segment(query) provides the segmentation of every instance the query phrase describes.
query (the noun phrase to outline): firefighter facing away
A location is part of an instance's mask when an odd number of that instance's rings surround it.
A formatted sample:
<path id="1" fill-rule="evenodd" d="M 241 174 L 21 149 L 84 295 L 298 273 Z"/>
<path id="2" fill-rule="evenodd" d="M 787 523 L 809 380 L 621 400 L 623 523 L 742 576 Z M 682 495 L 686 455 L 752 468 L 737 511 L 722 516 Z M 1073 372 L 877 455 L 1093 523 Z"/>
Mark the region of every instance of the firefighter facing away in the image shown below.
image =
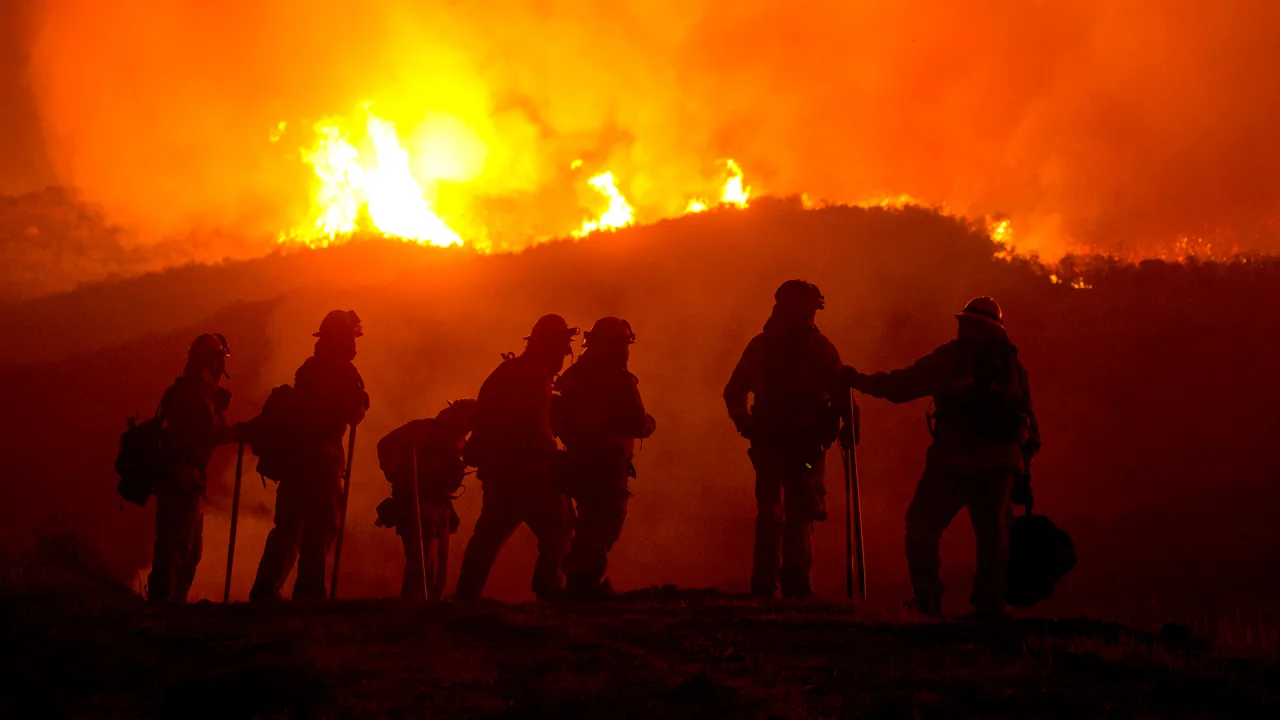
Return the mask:
<path id="1" fill-rule="evenodd" d="M 426 599 L 436 600 L 442 597 L 448 575 L 449 535 L 458 531 L 459 519 L 454 509 L 453 500 L 463 482 L 466 467 L 462 458 L 462 448 L 474 425 L 477 407 L 476 400 L 462 399 L 451 403 L 433 418 L 414 420 L 393 431 L 379 441 L 377 448 L 380 466 L 392 486 L 392 497 L 378 506 L 377 526 L 394 527 L 403 542 L 406 562 L 401 591 L 402 599 L 422 600 L 425 586 Z M 412 504 L 415 466 L 419 515 L 415 516 Z M 422 531 L 421 540 L 416 530 L 420 521 Z"/>
<path id="2" fill-rule="evenodd" d="M 361 423 L 370 404 L 362 379 L 353 362 L 356 355 L 356 339 L 363 335 L 360 319 L 353 310 L 334 310 L 325 316 L 318 332 L 313 355 L 296 370 L 290 413 L 288 470 L 279 479 L 273 528 L 269 534 L 250 597 L 254 601 L 276 600 L 296 562 L 299 572 L 292 596 L 296 600 L 324 599 L 327 556 L 337 533 L 341 507 L 345 454 L 342 441 L 347 428 Z"/>
<path id="3" fill-rule="evenodd" d="M 842 418 L 847 432 L 851 415 L 847 387 L 840 382 L 840 359 L 835 346 L 816 328 L 816 313 L 826 305 L 817 286 L 799 279 L 784 282 L 775 293 L 775 304 L 763 332 L 749 342 L 723 393 L 729 414 L 740 434 L 751 441 L 749 455 L 755 470 L 755 494 L 758 506 L 751 585 L 755 597 L 773 598 L 780 582 L 785 598 L 809 598 L 813 522 L 826 519 L 824 465 L 826 450 L 840 437 Z"/>
<path id="4" fill-rule="evenodd" d="M 207 483 L 207 466 L 217 445 L 235 440 L 236 429 L 226 426 L 225 414 L 232 394 L 219 384 L 226 373 L 227 344 L 222 334 L 201 334 L 191 344 L 184 371 L 164 393 L 159 410 L 165 422 L 161 445 L 165 470 L 156 488 L 156 532 L 152 567 L 148 582 L 148 598 L 151 603 L 185 602 L 202 554 L 203 514 L 201 506 Z"/>
<path id="5" fill-rule="evenodd" d="M 466 463 L 476 467 L 483 491 L 481 512 L 465 551 L 456 590 L 458 599 L 479 598 L 499 550 L 521 523 L 527 524 L 537 538 L 538 554 L 531 587 L 538 598 L 547 599 L 558 593 L 562 586 L 560 567 L 571 533 L 570 507 L 558 484 L 560 454 L 549 420 L 554 378 L 560 373 L 578 329 L 569 327 L 559 314 L 540 317 L 528 338 L 525 351 L 519 356 L 509 355 L 487 378 L 479 391 L 475 428 L 463 451 Z"/>
<path id="6" fill-rule="evenodd" d="M 566 590 L 570 597 L 587 599 L 612 591 L 605 577 L 607 554 L 620 537 L 630 496 L 629 479 L 636 477 L 633 461 L 635 440 L 650 437 L 657 426 L 653 417 L 646 412 L 638 388 L 638 379 L 627 369 L 630 347 L 636 340 L 629 322 L 615 317 L 603 317 L 585 335 L 585 350 L 581 358 L 561 375 L 555 386 L 558 393 L 552 400 L 552 428 L 565 445 L 564 487 L 576 506 L 572 543 L 562 565 L 566 576 Z"/>
<path id="7" fill-rule="evenodd" d="M 989 297 L 973 299 L 957 316 L 958 336 L 906 368 L 887 373 L 863 374 L 849 367 L 841 372 L 847 383 L 858 391 L 899 404 L 931 395 L 935 406 L 932 444 L 927 453 L 925 469 L 906 516 L 906 551 L 914 595 L 912 606 L 925 615 L 940 615 L 944 587 L 939 577 L 941 535 L 960 510 L 967 506 L 976 537 L 977 557 L 971 604 L 982 613 L 1002 613 L 1005 605 L 1009 551 L 1008 536 L 1013 504 L 1024 505 L 1031 503 L 1029 463 L 1040 446 L 1039 430 L 1032 408 L 1028 377 L 1006 332 L 1000 307 Z"/>

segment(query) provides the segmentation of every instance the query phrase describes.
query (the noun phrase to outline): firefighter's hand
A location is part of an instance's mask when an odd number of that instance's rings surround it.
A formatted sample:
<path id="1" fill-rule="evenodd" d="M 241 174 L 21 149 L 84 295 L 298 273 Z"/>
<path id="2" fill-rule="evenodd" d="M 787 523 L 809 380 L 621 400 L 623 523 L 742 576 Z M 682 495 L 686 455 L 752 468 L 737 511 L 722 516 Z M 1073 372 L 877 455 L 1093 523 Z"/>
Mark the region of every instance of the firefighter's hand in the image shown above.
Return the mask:
<path id="1" fill-rule="evenodd" d="M 734 415 L 732 419 L 737 430 L 743 438 L 750 439 L 751 435 L 752 417 L 748 412 L 742 414 Z"/>
<path id="2" fill-rule="evenodd" d="M 840 384 L 846 387 L 855 387 L 860 374 L 853 366 L 841 366 L 838 376 Z"/>
<path id="3" fill-rule="evenodd" d="M 656 429 L 656 421 L 652 415 L 646 413 L 644 426 L 640 438 L 644 439 L 652 436 Z"/>
<path id="4" fill-rule="evenodd" d="M 1011 494 L 1011 502 L 1015 505 L 1025 506 L 1029 512 L 1034 503 L 1034 498 L 1031 483 L 1031 476 L 1028 474 L 1021 474 L 1015 479 Z"/>
<path id="5" fill-rule="evenodd" d="M 842 425 L 839 432 L 838 439 L 841 446 L 845 448 L 851 448 L 855 443 L 855 438 L 852 423 L 846 421 Z"/>

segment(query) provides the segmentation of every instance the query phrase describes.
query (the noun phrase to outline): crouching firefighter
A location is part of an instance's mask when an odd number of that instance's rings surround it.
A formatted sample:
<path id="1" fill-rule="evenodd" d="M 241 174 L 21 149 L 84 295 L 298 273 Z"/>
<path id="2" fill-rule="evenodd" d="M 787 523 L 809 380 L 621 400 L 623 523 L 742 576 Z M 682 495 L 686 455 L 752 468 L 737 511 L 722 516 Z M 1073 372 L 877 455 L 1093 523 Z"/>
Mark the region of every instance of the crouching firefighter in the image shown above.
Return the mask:
<path id="1" fill-rule="evenodd" d="M 361 376 L 352 361 L 356 355 L 356 339 L 363 335 L 361 322 L 354 311 L 334 310 L 326 315 L 317 333 L 314 354 L 297 369 L 291 392 L 283 393 L 280 387 L 272 395 L 284 398 L 287 408 L 270 414 L 270 398 L 260 419 L 271 414 L 272 423 L 284 426 L 254 428 L 255 435 L 273 435 L 282 446 L 274 450 L 284 457 L 272 458 L 273 479 L 279 480 L 273 529 L 268 536 L 250 596 L 251 601 L 276 601 L 296 562 L 299 571 L 292 596 L 296 600 L 324 600 L 327 556 L 338 531 L 342 499 L 342 480 L 345 463 L 343 437 L 349 425 L 353 428 L 362 421 L 370 404 Z M 267 458 L 260 456 L 259 469 Z"/>
<path id="2" fill-rule="evenodd" d="M 225 416 L 232 394 L 219 384 L 226 375 L 227 344 L 222 334 L 202 334 L 191 344 L 183 374 L 164 392 L 158 416 L 163 419 L 160 447 L 163 466 L 156 479 L 156 531 L 152 567 L 148 581 L 148 599 L 152 604 L 185 603 L 202 553 L 203 512 L 201 507 L 207 484 L 207 467 L 216 446 L 236 440 L 237 429 L 226 425 Z"/>
<path id="3" fill-rule="evenodd" d="M 392 486 L 392 496 L 378 506 L 376 526 L 393 527 L 403 542 L 406 561 L 400 597 L 411 600 L 438 599 L 442 597 L 448 574 L 449 536 L 458 530 L 459 519 L 452 504 L 466 474 L 461 450 L 474 425 L 477 403 L 470 398 L 452 402 L 435 417 L 412 421 L 391 432 L 378 442 L 377 451 L 381 469 Z M 412 507 L 416 496 L 419 508 Z M 413 483 L 416 469 L 416 493 Z"/>
<path id="4" fill-rule="evenodd" d="M 799 279 L 784 282 L 775 293 L 775 305 L 762 333 L 749 342 L 723 393 L 730 417 L 741 435 L 751 441 L 749 455 L 755 470 L 755 494 L 758 505 L 751 584 L 753 596 L 772 599 L 780 584 L 784 598 L 811 597 L 812 532 L 814 522 L 826 519 L 824 472 L 826 450 L 840 437 L 842 418 L 849 433 L 851 412 L 847 389 L 839 380 L 841 362 L 835 346 L 816 328 L 816 313 L 826 305 L 817 286 Z M 754 396 L 748 408 L 748 395 Z"/>
<path id="5" fill-rule="evenodd" d="M 561 316 L 552 314 L 539 319 L 528 337 L 525 351 L 520 356 L 506 355 L 502 364 L 490 374 L 479 391 L 475 429 L 463 452 L 468 465 L 476 466 L 483 493 L 481 512 L 465 552 L 456 589 L 458 599 L 474 599 L 481 595 L 499 550 L 520 524 L 527 524 L 537 538 L 538 554 L 531 587 L 539 600 L 554 597 L 562 587 L 560 567 L 569 542 L 571 509 L 559 486 L 560 453 L 549 420 L 554 378 L 560 373 L 578 328 L 570 328 Z"/>
<path id="6" fill-rule="evenodd" d="M 605 576 L 607 555 L 620 536 L 630 496 L 629 479 L 637 477 L 633 462 L 635 440 L 652 436 L 657 423 L 645 410 L 638 388 L 638 380 L 627 368 L 630 345 L 636 341 L 629 322 L 615 317 L 603 317 L 585 335 L 585 353 L 558 378 L 552 406 L 552 428 L 565 445 L 564 488 L 576 505 L 573 537 L 562 567 L 566 576 L 566 593 L 573 598 L 587 599 L 609 593 L 612 588 Z"/>
<path id="7" fill-rule="evenodd" d="M 1025 505 L 1031 502 L 1029 463 L 1040 446 L 1039 430 L 1032 407 L 1028 377 L 1006 332 L 1000 307 L 989 297 L 973 299 L 957 316 L 957 337 L 903 370 L 867 375 L 846 367 L 842 374 L 849 385 L 861 392 L 899 404 L 931 395 L 936 409 L 930 418 L 933 442 L 927 453 L 925 469 L 906 515 L 906 552 L 914 594 L 912 605 L 921 613 L 934 616 L 942 614 L 943 585 L 939 577 L 941 535 L 962 508 L 968 508 L 976 539 L 976 566 L 971 603 L 982 614 L 1001 614 L 1005 609 L 1009 556 L 1008 536 L 1013 504 Z"/>

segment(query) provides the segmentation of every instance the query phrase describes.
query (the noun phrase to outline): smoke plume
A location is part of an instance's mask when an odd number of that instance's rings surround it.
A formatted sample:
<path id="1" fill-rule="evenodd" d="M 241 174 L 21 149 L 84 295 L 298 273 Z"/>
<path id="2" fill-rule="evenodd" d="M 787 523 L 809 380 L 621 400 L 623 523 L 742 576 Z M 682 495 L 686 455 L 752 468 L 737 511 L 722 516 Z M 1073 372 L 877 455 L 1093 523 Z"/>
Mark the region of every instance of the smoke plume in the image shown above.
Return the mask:
<path id="1" fill-rule="evenodd" d="M 602 3 L 579 0 L 342 3 L 331 0 L 230 0 L 220 3 L 144 0 L 26 0 L 14 5 L 28 55 L 5 65 L 5 96 L 29 87 L 40 124 L 20 122 L 22 103 L 3 127 L 26 136 L 30 182 L 43 182 L 38 160 L 47 156 L 54 177 L 148 237 L 212 226 L 271 236 L 305 219 L 311 177 L 298 152 L 312 142 L 311 125 L 324 117 L 358 115 L 363 103 L 395 122 L 442 215 L 467 235 L 514 247 L 532 236 L 563 235 L 581 223 L 583 178 L 569 172 L 571 161 L 583 160 L 583 172 L 611 169 L 643 221 L 678 213 L 691 196 L 717 182 L 717 159 L 736 158 L 758 191 L 854 202 L 903 193 L 968 214 L 1007 213 L 1021 246 L 1053 255 L 1079 248 L 1155 253 L 1180 239 L 1214 251 L 1275 249 L 1280 192 L 1280 93 L 1273 74 L 1280 65 L 1280 6 L 1266 0 L 1205 3 L 1192 0 L 917 2 L 687 2 Z"/>

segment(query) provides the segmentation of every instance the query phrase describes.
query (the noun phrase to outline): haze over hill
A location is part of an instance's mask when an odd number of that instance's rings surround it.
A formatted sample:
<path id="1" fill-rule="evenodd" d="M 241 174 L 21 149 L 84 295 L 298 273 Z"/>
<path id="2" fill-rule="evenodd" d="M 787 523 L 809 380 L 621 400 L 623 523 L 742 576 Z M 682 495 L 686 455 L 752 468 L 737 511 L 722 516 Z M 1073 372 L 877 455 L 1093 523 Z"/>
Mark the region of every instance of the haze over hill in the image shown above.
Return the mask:
<path id="1" fill-rule="evenodd" d="M 1258 309 L 1278 306 L 1280 270 L 1274 262 L 1099 266 L 1057 285 L 1033 263 L 997 259 L 989 237 L 953 218 L 917 208 L 896 211 L 836 207 L 809 211 L 784 203 L 764 203 L 745 211 L 714 212 L 497 257 L 381 241 L 175 270 L 86 287 L 0 309 L 0 386 L 6 387 L 0 453 L 6 460 L 0 526 L 14 536 L 59 522 L 103 555 L 119 576 L 132 582 L 149 561 L 152 510 L 119 506 L 111 463 L 126 414 L 150 411 L 196 333 L 220 330 L 231 340 L 232 420 L 247 419 L 310 353 L 314 326 L 333 307 L 357 309 L 367 329 L 357 361 L 374 402 L 358 443 L 341 592 L 348 597 L 394 594 L 402 559 L 396 536 L 373 526 L 374 508 L 388 491 L 372 452 L 378 437 L 408 419 L 434 414 L 447 400 L 472 395 L 504 351 L 519 349 L 531 323 L 544 312 L 558 312 L 580 326 L 609 313 L 629 318 L 639 337 L 631 363 L 659 429 L 638 454 L 634 500 L 622 540 L 611 557 L 610 577 L 622 589 L 658 583 L 745 589 L 754 506 L 745 447 L 725 415 L 720 393 L 738 354 L 766 319 L 776 285 L 795 276 L 814 281 L 828 297 L 818 321 L 849 363 L 865 370 L 901 366 L 953 336 L 953 313 L 972 296 L 991 293 L 1005 305 L 1010 332 L 1031 375 L 1046 446 L 1035 467 L 1037 506 L 1075 534 L 1081 561 L 1046 611 L 1201 612 L 1266 606 L 1280 597 L 1280 579 L 1261 571 L 1280 561 L 1280 535 L 1270 515 L 1280 498 L 1276 445 L 1280 317 Z M 894 605 L 906 595 L 901 522 L 928 444 L 923 402 L 902 406 L 864 399 L 863 474 L 871 596 L 875 604 Z M 217 596 L 223 572 L 233 450 L 223 449 L 212 465 L 204 560 L 195 584 L 198 596 Z M 268 527 L 274 490 L 259 483 L 248 461 L 234 597 L 244 598 Z M 533 538 L 521 531 L 498 562 L 489 592 L 506 600 L 527 597 Z M 818 526 L 815 577 L 818 591 L 832 598 L 842 592 L 842 539 L 838 520 Z M 968 523 L 960 518 L 944 543 L 951 610 L 962 608 L 971 567 Z M 460 554 L 478 511 L 478 488 L 472 479 L 458 507 L 464 523 L 453 547 Z M 838 457 L 831 453 L 828 478 L 838 500 Z M 1080 278 L 1093 288 L 1070 288 Z"/>

